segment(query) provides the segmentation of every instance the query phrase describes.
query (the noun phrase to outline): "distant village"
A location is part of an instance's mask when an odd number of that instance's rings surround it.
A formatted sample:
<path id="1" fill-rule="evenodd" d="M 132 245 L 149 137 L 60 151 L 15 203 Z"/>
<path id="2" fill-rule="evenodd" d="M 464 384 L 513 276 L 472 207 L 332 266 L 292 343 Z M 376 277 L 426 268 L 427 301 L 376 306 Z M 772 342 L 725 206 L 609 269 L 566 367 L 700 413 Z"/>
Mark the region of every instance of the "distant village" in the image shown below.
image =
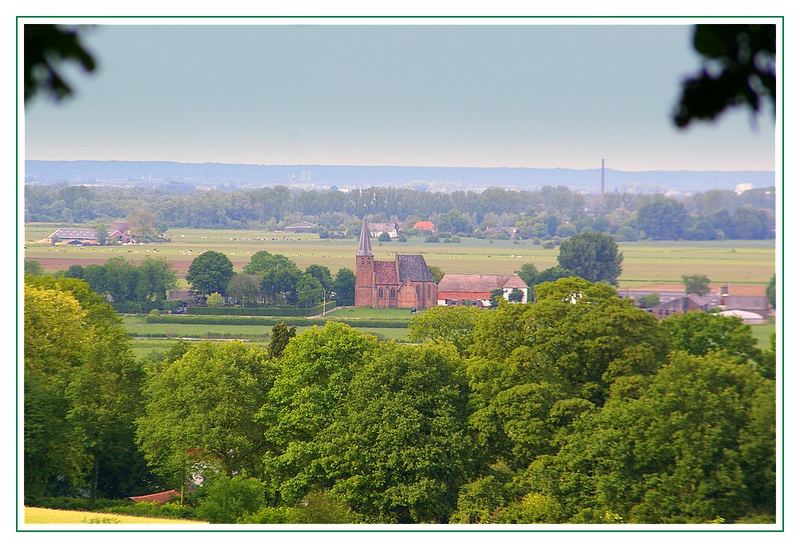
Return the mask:
<path id="1" fill-rule="evenodd" d="M 356 259 L 356 307 L 424 309 L 434 306 L 472 306 L 488 308 L 495 305 L 495 299 L 501 297 L 510 303 L 526 303 L 534 299 L 532 289 L 516 272 L 491 274 L 446 273 L 436 283 L 422 255 L 397 254 L 394 261 L 374 261 L 371 249 L 371 238 L 381 241 L 405 240 L 402 225 L 397 222 L 368 222 L 365 218 L 361 230 Z M 702 295 L 689 292 L 681 284 L 660 284 L 616 289 L 619 296 L 633 300 L 639 306 L 659 318 L 692 311 L 713 311 L 725 316 L 735 316 L 747 324 L 762 324 L 773 312 L 761 286 L 722 284 L 710 284 L 708 292 Z M 104 235 L 94 228 L 58 228 L 48 237 L 52 245 L 130 245 L 139 242 L 128 221 L 116 221 L 107 228 Z M 286 223 L 280 230 L 289 233 L 316 233 L 321 229 L 316 224 L 306 221 Z M 433 222 L 423 220 L 415 223 L 412 228 L 413 233 L 435 237 L 438 229 Z M 513 238 L 517 229 L 513 227 L 491 227 L 487 232 Z M 170 297 L 189 300 L 190 292 L 176 289 Z"/>

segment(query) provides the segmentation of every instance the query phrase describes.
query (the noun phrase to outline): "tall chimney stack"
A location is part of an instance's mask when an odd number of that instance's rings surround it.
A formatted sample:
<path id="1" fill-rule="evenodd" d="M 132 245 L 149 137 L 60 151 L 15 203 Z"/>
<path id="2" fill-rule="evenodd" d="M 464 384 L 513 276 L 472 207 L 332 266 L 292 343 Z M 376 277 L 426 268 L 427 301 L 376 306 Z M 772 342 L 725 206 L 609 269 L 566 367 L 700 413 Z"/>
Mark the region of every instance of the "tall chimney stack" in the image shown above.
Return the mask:
<path id="1" fill-rule="evenodd" d="M 604 180 L 604 169 L 605 171 L 604 162 L 604 157 L 601 161 L 601 198 L 604 198 L 605 187 Z"/>

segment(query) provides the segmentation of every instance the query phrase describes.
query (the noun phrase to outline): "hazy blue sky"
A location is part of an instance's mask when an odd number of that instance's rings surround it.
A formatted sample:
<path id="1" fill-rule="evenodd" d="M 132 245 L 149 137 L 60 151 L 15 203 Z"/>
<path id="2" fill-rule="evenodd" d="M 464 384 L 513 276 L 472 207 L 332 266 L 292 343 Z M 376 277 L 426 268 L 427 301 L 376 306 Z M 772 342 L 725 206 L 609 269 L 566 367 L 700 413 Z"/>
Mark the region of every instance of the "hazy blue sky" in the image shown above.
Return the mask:
<path id="1" fill-rule="evenodd" d="M 700 62 L 690 46 L 690 28 L 679 26 L 99 26 L 85 40 L 98 59 L 100 69 L 92 76 L 73 76 L 77 97 L 57 106 L 38 98 L 26 108 L 26 154 L 29 159 L 101 159 L 280 164 L 362 164 L 452 166 L 597 167 L 602 157 L 616 169 L 774 169 L 774 124 L 770 113 L 754 121 L 744 112 L 726 114 L 718 124 L 693 126 L 687 131 L 674 130 L 669 117 L 683 76 L 695 71 Z"/>

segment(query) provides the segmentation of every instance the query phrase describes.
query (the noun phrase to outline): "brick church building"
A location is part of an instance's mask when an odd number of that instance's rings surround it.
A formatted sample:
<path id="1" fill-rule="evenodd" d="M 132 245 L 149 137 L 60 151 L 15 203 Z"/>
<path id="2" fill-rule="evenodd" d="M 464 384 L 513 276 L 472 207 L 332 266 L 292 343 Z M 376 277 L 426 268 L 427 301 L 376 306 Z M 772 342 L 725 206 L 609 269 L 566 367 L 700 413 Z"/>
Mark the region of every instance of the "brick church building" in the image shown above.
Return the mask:
<path id="1" fill-rule="evenodd" d="M 362 227 L 356 258 L 355 307 L 424 309 L 437 305 L 438 293 L 436 284 L 422 255 L 414 255 L 396 254 L 395 259 L 391 261 L 376 261 L 371 249 L 369 228 L 365 217 Z"/>

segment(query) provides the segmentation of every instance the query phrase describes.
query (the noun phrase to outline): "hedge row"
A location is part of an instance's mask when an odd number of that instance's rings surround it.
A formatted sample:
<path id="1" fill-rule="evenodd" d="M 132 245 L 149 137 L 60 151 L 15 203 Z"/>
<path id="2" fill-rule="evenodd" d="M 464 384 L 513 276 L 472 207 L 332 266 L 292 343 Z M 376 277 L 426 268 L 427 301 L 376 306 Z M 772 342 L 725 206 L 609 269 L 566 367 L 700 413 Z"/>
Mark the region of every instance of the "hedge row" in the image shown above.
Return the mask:
<path id="1" fill-rule="evenodd" d="M 408 327 L 410 320 L 370 320 L 314 318 L 279 317 L 249 317 L 173 315 L 171 316 L 147 316 L 144 320 L 148 323 L 177 324 L 233 325 L 258 325 L 271 326 L 281 322 L 295 326 L 321 326 L 330 321 L 339 321 L 354 327 L 370 327 L 403 328 Z"/>
<path id="2" fill-rule="evenodd" d="M 175 300 L 165 300 L 163 301 L 151 301 L 145 302 L 129 301 L 118 303 L 111 303 L 113 308 L 120 313 L 147 313 L 154 309 L 157 310 L 176 312 L 181 305 L 183 301 Z"/>
<path id="3" fill-rule="evenodd" d="M 127 334 L 133 338 L 171 339 L 175 338 L 186 339 L 229 339 L 234 340 L 243 339 L 255 341 L 268 338 L 267 331 L 263 335 L 244 333 L 216 333 L 211 331 L 195 334 L 171 334 L 168 329 L 161 333 L 140 333 L 133 331 L 128 331 Z"/>
<path id="4" fill-rule="evenodd" d="M 204 315 L 222 315 L 245 316 L 269 316 L 292 317 L 300 317 L 313 316 L 321 314 L 323 310 L 322 304 L 311 308 L 281 307 L 201 307 L 195 306 L 187 307 L 187 314 Z M 336 302 L 328 302 L 325 306 L 325 310 L 330 310 L 336 306 Z"/>

